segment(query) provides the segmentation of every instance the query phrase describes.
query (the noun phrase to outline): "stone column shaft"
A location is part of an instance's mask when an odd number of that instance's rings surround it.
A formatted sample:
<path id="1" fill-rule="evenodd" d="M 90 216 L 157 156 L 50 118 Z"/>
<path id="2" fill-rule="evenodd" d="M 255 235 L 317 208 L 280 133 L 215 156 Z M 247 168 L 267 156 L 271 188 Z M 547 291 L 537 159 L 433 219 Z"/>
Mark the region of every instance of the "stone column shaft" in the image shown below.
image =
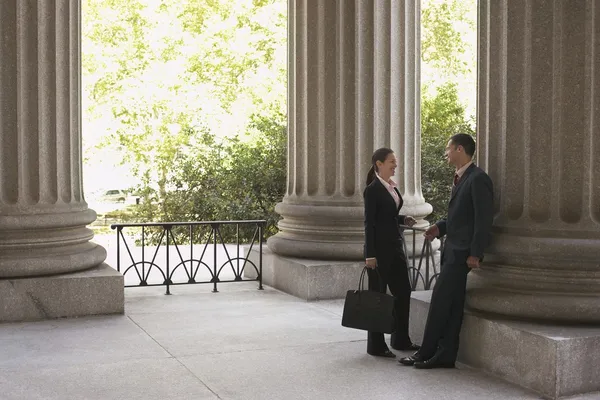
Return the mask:
<path id="1" fill-rule="evenodd" d="M 354 64 L 356 55 L 355 20 L 356 12 L 353 1 L 330 1 L 290 0 L 289 5 L 289 32 L 288 159 L 288 187 L 285 199 L 275 210 L 285 217 L 280 223 L 281 233 L 269 241 L 270 248 L 280 253 L 315 258 L 326 257 L 333 241 L 341 245 L 337 252 L 333 248 L 333 258 L 357 258 L 358 254 L 354 249 L 360 240 L 362 211 L 361 206 L 361 185 L 357 168 L 357 160 L 366 161 L 360 146 L 364 141 L 357 131 L 356 92 L 360 93 L 361 87 L 357 85 Z"/>
<path id="2" fill-rule="evenodd" d="M 422 194 L 421 181 L 421 108 L 420 67 L 421 41 L 420 37 L 421 13 L 421 0 L 391 0 L 391 82 L 392 94 L 390 106 L 392 113 L 392 122 L 390 132 L 390 147 L 397 153 L 399 160 L 399 172 L 397 178 L 404 201 L 404 205 L 401 214 L 411 215 L 417 219 L 419 228 L 429 224 L 423 219 L 433 211 L 432 206 L 426 202 Z"/>
<path id="3" fill-rule="evenodd" d="M 485 0 L 480 2 L 480 66 L 478 111 L 479 163 L 488 170 L 495 184 L 496 208 L 493 243 L 486 256 L 486 268 L 474 275 L 468 305 L 476 309 L 515 316 L 551 320 L 600 321 L 600 156 L 600 8 L 595 1 L 507 1 Z"/>
<path id="4" fill-rule="evenodd" d="M 325 1 L 289 0 L 288 157 L 288 186 L 286 196 L 276 209 L 283 217 L 279 224 L 280 232 L 268 241 L 270 249 L 282 255 L 319 259 L 358 260 L 363 258 L 364 215 L 362 194 L 374 147 L 390 146 L 398 153 L 401 189 L 405 196 L 405 210 L 420 219 L 431 213 L 431 206 L 425 203 L 420 186 L 419 68 L 418 1 L 386 0 L 377 1 L 337 0 Z"/>
<path id="5" fill-rule="evenodd" d="M 88 208 L 83 196 L 81 169 L 80 60 L 80 0 L 37 1 L 33 0 L 0 0 L 0 154 L 0 278 L 34 276 L 75 271 L 98 266 L 105 260 L 106 253 L 103 248 L 89 241 L 94 235 L 85 226 L 95 220 L 96 213 Z"/>
<path id="6" fill-rule="evenodd" d="M 377 3 L 374 22 L 375 30 L 374 40 L 375 44 L 374 72 L 375 70 L 374 99 L 374 113 L 373 130 L 375 139 L 374 148 L 389 147 L 396 152 L 399 166 L 396 179 L 404 200 L 404 206 L 400 213 L 413 216 L 419 220 L 419 226 L 427 226 L 424 218 L 432 212 L 432 208 L 424 199 L 421 187 L 421 171 L 420 80 L 420 0 L 383 0 Z"/>

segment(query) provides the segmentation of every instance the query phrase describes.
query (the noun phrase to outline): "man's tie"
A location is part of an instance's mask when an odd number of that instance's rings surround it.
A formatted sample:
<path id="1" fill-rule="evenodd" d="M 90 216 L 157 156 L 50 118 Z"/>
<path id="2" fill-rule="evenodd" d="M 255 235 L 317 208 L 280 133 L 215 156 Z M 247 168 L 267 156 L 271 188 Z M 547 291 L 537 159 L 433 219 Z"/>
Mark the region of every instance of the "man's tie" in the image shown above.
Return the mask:
<path id="1" fill-rule="evenodd" d="M 455 187 L 458 183 L 460 179 L 459 175 L 457 174 L 454 175 L 454 179 L 453 183 Z"/>

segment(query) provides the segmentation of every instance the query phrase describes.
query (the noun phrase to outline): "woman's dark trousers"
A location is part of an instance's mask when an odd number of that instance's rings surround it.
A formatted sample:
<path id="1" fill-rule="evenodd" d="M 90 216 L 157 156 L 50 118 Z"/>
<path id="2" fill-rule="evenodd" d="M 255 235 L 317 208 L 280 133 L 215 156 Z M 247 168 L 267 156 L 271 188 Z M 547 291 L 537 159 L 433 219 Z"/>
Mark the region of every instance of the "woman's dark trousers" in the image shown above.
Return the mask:
<path id="1" fill-rule="evenodd" d="M 403 247 L 402 239 L 391 243 L 382 243 L 376 247 L 377 271 L 370 269 L 368 271 L 369 284 L 368 286 L 369 290 L 385 292 L 388 287 L 395 300 L 394 304 L 395 324 L 395 331 L 391 336 L 391 347 L 398 349 L 406 348 L 412 344 L 408 333 L 409 327 L 409 318 L 411 291 L 407 268 L 407 262 Z M 383 333 L 375 332 L 368 332 L 367 352 L 370 354 L 377 354 L 383 352 L 388 349 L 385 342 Z"/>

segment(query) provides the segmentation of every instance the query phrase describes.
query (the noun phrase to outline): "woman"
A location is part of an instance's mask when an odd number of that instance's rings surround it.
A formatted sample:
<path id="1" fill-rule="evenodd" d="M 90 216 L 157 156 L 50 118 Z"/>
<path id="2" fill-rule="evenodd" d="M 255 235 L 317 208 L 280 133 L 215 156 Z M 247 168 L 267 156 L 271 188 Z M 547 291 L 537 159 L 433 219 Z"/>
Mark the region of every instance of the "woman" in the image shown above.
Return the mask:
<path id="1" fill-rule="evenodd" d="M 391 337 L 391 347 L 397 350 L 409 351 L 419 349 L 418 345 L 412 343 L 408 333 L 408 329 L 411 289 L 408 276 L 406 255 L 404 254 L 402 230 L 399 225 L 413 226 L 416 222 L 414 218 L 398 214 L 403 204 L 403 199 L 394 182 L 391 178 L 394 174 L 397 165 L 396 158 L 392 150 L 388 148 L 380 148 L 373 153 L 372 160 L 372 165 L 367 177 L 367 186 L 364 192 L 365 218 L 365 255 L 369 281 L 369 290 L 385 292 L 388 285 L 395 300 L 394 309 L 396 320 L 396 328 Z M 367 353 L 374 356 L 394 358 L 395 354 L 390 351 L 385 342 L 383 333 L 373 332 L 368 332 Z"/>

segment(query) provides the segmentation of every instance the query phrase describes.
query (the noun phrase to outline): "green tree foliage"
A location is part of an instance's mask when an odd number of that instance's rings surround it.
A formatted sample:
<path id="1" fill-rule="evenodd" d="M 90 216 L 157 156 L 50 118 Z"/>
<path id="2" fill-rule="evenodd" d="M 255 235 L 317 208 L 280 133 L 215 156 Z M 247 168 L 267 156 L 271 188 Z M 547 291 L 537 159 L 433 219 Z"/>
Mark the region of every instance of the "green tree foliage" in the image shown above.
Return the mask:
<path id="1" fill-rule="evenodd" d="M 422 24 L 422 61 L 434 67 L 438 73 L 451 77 L 461 77 L 473 71 L 475 65 L 474 58 L 475 52 L 468 51 L 470 46 L 465 37 L 467 32 L 475 32 L 476 26 L 475 12 L 477 5 L 476 0 L 424 0 L 421 18 Z"/>
<path id="2" fill-rule="evenodd" d="M 421 116 L 422 126 L 422 185 L 424 198 L 433 206 L 433 213 L 427 218 L 430 222 L 434 222 L 446 216 L 451 189 L 453 171 L 444 158 L 444 150 L 448 140 L 454 133 L 467 133 L 475 136 L 474 119 L 467 111 L 467 104 L 470 110 L 474 110 L 476 85 L 475 67 L 476 45 L 476 14 L 477 4 L 475 0 L 422 0 L 422 67 L 423 71 Z"/>
<path id="3" fill-rule="evenodd" d="M 142 189 L 145 200 L 137 209 L 134 219 L 141 222 L 150 221 L 213 221 L 267 219 L 265 238 L 277 232 L 276 224 L 279 219 L 273 208 L 283 198 L 286 179 L 285 173 L 287 145 L 285 118 L 284 114 L 275 114 L 277 118 L 253 115 L 249 129 L 254 141 L 243 141 L 239 137 L 219 139 L 206 132 L 196 136 L 198 140 L 184 148 L 174 163 L 166 185 L 169 189 L 161 201 L 164 207 L 157 207 L 150 201 L 159 195 L 147 186 Z M 248 242 L 254 234 L 254 228 L 240 226 L 240 240 Z M 222 231 L 225 241 L 236 241 L 236 230 L 225 227 Z M 185 231 L 181 237 L 187 238 Z M 198 231 L 199 236 L 206 232 Z"/>
<path id="4" fill-rule="evenodd" d="M 433 207 L 434 211 L 428 218 L 429 222 L 434 222 L 446 216 L 448 204 L 450 197 L 453 172 L 453 168 L 448 165 L 444 157 L 445 147 L 450 137 L 457 133 L 467 133 L 475 136 L 473 121 L 465 119 L 465 110 L 458 100 L 457 85 L 453 83 L 448 83 L 437 88 L 437 93 L 431 97 L 424 96 L 422 103 L 422 185 L 424 197 Z"/>
<path id="5" fill-rule="evenodd" d="M 178 155 L 193 141 L 195 133 L 208 130 L 214 136 L 232 136 L 252 131 L 250 115 L 264 109 L 279 111 L 285 103 L 286 5 L 282 0 L 170 0 L 154 1 L 132 0 L 84 0 L 83 5 L 84 24 L 83 37 L 84 105 L 88 117 L 84 127 L 89 149 L 95 146 L 114 149 L 134 174 L 147 185 L 154 185 L 161 204 L 166 195 L 170 171 Z M 99 137 L 91 141 L 95 133 Z"/>

